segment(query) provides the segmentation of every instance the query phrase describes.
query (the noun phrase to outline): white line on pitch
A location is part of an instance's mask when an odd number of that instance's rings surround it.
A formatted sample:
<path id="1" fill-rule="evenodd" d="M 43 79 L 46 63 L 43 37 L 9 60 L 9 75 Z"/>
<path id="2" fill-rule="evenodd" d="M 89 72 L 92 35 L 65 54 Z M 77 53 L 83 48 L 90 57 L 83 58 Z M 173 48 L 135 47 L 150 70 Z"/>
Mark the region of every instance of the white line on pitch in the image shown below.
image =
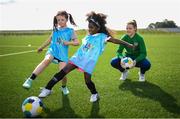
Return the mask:
<path id="1" fill-rule="evenodd" d="M 28 48 L 33 47 L 40 47 L 38 46 L 33 46 L 29 45 L 25 46 L 20 46 L 16 45 L 18 46 L 14 45 L 0 45 L 0 47 L 30 47 Z"/>
<path id="2" fill-rule="evenodd" d="M 14 53 L 4 54 L 0 55 L 0 57 L 10 56 L 14 55 L 25 54 L 26 53 L 37 52 L 37 50 L 29 50 L 31 51 L 26 51 Z"/>

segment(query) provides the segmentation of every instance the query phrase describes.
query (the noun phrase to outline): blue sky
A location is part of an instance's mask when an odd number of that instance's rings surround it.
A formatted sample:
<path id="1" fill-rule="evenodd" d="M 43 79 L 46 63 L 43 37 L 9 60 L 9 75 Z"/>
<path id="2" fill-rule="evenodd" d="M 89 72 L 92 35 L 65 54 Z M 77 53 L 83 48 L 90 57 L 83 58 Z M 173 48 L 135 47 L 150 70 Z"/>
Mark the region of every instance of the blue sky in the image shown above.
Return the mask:
<path id="1" fill-rule="evenodd" d="M 143 28 L 147 27 L 149 23 L 160 21 L 166 19 L 175 20 L 176 24 L 180 26 L 180 15 L 178 15 L 180 0 L 0 0 L 0 30 L 32 30 L 51 29 L 52 27 L 53 16 L 60 10 L 65 10 L 73 15 L 75 22 L 79 25 L 75 29 L 87 28 L 87 22 L 85 21 L 86 17 L 85 16 L 88 12 L 93 11 L 100 12 L 108 15 L 107 22 L 107 26 L 112 29 L 125 29 L 126 23 L 134 18 L 137 22 L 139 28 Z"/>

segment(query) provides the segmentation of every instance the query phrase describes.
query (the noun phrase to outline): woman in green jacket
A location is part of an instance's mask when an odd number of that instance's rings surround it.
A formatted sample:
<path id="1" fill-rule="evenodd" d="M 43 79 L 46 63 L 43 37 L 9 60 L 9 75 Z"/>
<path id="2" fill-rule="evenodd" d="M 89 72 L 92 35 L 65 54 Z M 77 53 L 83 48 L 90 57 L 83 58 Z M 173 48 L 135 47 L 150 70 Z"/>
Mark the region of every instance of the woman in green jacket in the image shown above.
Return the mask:
<path id="1" fill-rule="evenodd" d="M 149 70 L 151 66 L 151 64 L 149 60 L 147 59 L 146 58 L 147 55 L 146 48 L 143 37 L 139 34 L 137 32 L 137 25 L 135 20 L 134 20 L 127 23 L 126 30 L 127 34 L 123 35 L 121 39 L 127 42 L 135 45 L 136 47 L 135 49 L 131 49 L 127 47 L 124 45 L 120 45 L 118 50 L 117 51 L 117 57 L 113 58 L 111 62 L 112 67 L 113 67 L 119 70 L 122 74 L 120 78 L 120 80 L 125 80 L 127 78 L 128 74 L 128 70 L 122 68 L 121 63 L 121 59 L 124 57 L 128 57 L 132 58 L 134 62 L 133 63 L 133 67 L 137 67 L 140 68 L 139 77 L 139 81 L 145 81 L 145 72 Z M 123 52 L 124 48 L 126 51 L 124 55 L 123 56 Z"/>

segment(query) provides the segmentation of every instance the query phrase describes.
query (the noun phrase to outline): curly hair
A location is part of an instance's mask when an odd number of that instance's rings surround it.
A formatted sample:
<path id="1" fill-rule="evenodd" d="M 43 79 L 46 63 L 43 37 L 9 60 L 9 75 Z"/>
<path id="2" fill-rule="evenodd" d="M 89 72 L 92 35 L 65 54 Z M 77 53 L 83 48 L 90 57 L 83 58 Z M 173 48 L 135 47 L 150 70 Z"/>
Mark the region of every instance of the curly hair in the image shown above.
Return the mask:
<path id="1" fill-rule="evenodd" d="M 106 23 L 106 21 L 107 15 L 105 15 L 101 13 L 96 13 L 93 11 L 91 12 L 86 15 L 87 17 L 87 19 L 86 19 L 89 23 L 93 23 L 95 26 L 99 28 L 98 34 L 99 33 L 103 33 L 109 36 L 111 36 L 111 35 L 110 31 L 111 32 L 106 26 L 107 21 Z"/>

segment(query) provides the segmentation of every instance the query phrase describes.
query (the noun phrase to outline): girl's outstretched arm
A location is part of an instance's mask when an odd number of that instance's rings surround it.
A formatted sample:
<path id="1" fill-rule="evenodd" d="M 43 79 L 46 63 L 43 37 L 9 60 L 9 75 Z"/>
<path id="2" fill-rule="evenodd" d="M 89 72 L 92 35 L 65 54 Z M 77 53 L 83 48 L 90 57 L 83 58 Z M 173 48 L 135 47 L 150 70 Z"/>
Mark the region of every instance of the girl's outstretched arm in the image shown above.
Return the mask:
<path id="1" fill-rule="evenodd" d="M 50 37 L 38 48 L 37 52 L 39 53 L 43 51 L 43 49 L 47 47 L 51 42 L 52 35 L 50 35 Z"/>
<path id="2" fill-rule="evenodd" d="M 75 40 L 69 41 L 71 42 L 63 41 L 64 45 L 69 45 L 78 46 L 79 44 L 79 43 L 78 39 L 73 39 Z"/>
<path id="3" fill-rule="evenodd" d="M 111 42 L 115 44 L 121 44 L 126 46 L 130 48 L 134 48 L 135 46 L 125 41 L 117 39 L 110 37 L 109 37 L 107 41 L 107 42 Z"/>
<path id="4" fill-rule="evenodd" d="M 63 44 L 65 45 L 69 45 L 78 46 L 79 44 L 79 40 L 78 42 L 77 36 L 75 31 L 73 31 L 73 33 L 71 37 L 72 40 L 68 42 L 68 41 L 63 40 Z"/>

